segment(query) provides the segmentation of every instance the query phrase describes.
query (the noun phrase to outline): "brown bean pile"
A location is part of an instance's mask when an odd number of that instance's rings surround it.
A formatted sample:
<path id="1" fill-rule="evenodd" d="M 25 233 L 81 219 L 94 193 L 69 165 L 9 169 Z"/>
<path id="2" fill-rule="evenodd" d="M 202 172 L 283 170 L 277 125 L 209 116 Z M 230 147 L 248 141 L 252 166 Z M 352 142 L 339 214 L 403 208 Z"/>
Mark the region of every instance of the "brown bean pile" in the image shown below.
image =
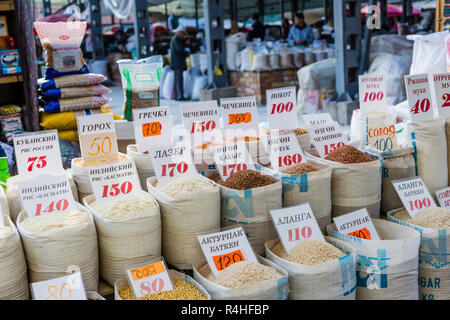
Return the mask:
<path id="1" fill-rule="evenodd" d="M 320 171 L 320 168 L 316 166 L 309 163 L 299 163 L 295 164 L 280 171 L 283 173 L 290 174 L 302 174 L 311 172 Z"/>
<path id="2" fill-rule="evenodd" d="M 293 133 L 297 136 L 304 135 L 302 134 L 307 134 L 308 132 L 306 129 L 302 128 L 296 128 L 298 129 L 290 130 L 281 130 L 279 131 L 279 135 L 283 135 L 291 133 Z M 267 129 L 263 129 L 263 133 L 267 135 L 269 135 L 271 134 L 271 130 Z"/>
<path id="3" fill-rule="evenodd" d="M 325 158 L 327 160 L 333 161 L 345 164 L 361 163 L 366 162 L 370 162 L 374 160 L 356 148 L 350 145 L 344 145 L 329 153 Z"/>
<path id="4" fill-rule="evenodd" d="M 214 173 L 214 174 L 208 177 L 208 178 L 216 183 L 221 184 L 223 184 L 222 178 L 221 178 L 219 173 Z"/>
<path id="5" fill-rule="evenodd" d="M 243 190 L 265 186 L 274 183 L 270 178 L 256 171 L 252 170 L 242 170 L 232 174 L 224 183 L 217 172 L 208 178 L 222 185 L 230 189 Z"/>

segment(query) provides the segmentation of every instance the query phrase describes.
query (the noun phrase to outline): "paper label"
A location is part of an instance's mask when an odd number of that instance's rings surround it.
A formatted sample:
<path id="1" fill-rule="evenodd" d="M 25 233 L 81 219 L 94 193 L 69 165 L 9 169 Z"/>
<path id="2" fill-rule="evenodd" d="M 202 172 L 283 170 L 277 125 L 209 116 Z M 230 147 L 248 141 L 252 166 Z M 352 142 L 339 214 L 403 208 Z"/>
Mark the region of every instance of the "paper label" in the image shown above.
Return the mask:
<path id="1" fill-rule="evenodd" d="M 320 113 L 316 114 L 303 114 L 302 116 L 306 127 L 310 127 L 325 126 L 325 125 L 333 123 L 334 121 L 329 113 Z"/>
<path id="2" fill-rule="evenodd" d="M 156 107 L 142 108 L 133 109 L 133 122 L 136 141 L 138 151 L 143 153 L 148 152 L 151 148 L 163 146 L 171 144 L 171 131 L 170 108 L 167 106 L 160 106 Z"/>
<path id="3" fill-rule="evenodd" d="M 197 235 L 201 247 L 205 257 L 212 272 L 216 276 L 227 267 L 237 262 L 244 261 L 258 262 L 242 227 L 239 227 L 215 233 L 201 235 Z"/>
<path id="4" fill-rule="evenodd" d="M 391 116 L 385 115 L 387 116 L 372 116 L 366 117 L 366 143 L 373 148 L 383 151 L 389 151 L 397 148 L 396 133 L 396 129 Z"/>
<path id="5" fill-rule="evenodd" d="M 259 135 L 259 131 L 257 109 L 256 100 L 254 96 L 250 97 L 232 98 L 220 99 L 220 104 L 222 108 L 223 127 L 225 132 L 225 136 L 228 141 L 235 138 L 246 137 L 252 137 L 257 138 Z"/>
<path id="6" fill-rule="evenodd" d="M 61 277 L 49 280 L 31 283 L 30 286 L 33 300 L 87 300 L 87 298 L 81 276 L 81 272 L 77 272 Z"/>
<path id="7" fill-rule="evenodd" d="M 287 130 L 292 129 L 298 128 L 296 98 L 296 87 L 289 87 L 266 90 L 267 109 L 267 113 L 268 125 L 270 130 L 279 129 Z"/>
<path id="8" fill-rule="evenodd" d="M 428 74 L 419 74 L 417 75 L 406 75 L 404 76 L 408 102 L 412 122 L 417 122 L 429 120 L 435 119 L 434 118 L 433 110 L 431 106 L 431 101 L 430 87 L 428 79 Z"/>
<path id="9" fill-rule="evenodd" d="M 269 155 L 271 162 L 273 168 L 278 171 L 279 170 L 296 164 L 302 162 L 307 162 L 303 152 L 294 133 L 285 135 L 272 135 L 263 140 L 266 144 L 266 150 L 269 150 Z"/>
<path id="10" fill-rule="evenodd" d="M 387 105 L 386 100 L 386 87 L 385 78 L 380 75 L 360 75 L 359 78 L 359 91 L 360 111 L 362 115 L 373 112 L 386 112 Z"/>
<path id="11" fill-rule="evenodd" d="M 368 240 L 380 240 L 379 236 L 375 228 L 368 212 L 366 208 L 364 208 L 344 215 L 338 216 L 333 218 L 337 231 L 344 234 L 353 236 Z"/>
<path id="12" fill-rule="evenodd" d="M 450 187 L 448 187 L 435 191 L 436 196 L 441 207 L 446 208 L 450 208 Z"/>
<path id="13" fill-rule="evenodd" d="M 332 151 L 345 144 L 343 135 L 342 131 L 340 127 L 337 123 L 333 121 L 332 123 L 327 122 L 323 125 L 311 126 L 306 125 L 308 132 L 311 136 L 312 142 L 316 148 L 322 158 L 329 154 Z"/>
<path id="14" fill-rule="evenodd" d="M 325 241 L 322 233 L 313 213 L 309 203 L 305 203 L 298 205 L 275 210 L 270 210 L 270 212 L 275 228 L 286 251 L 288 253 L 302 241 L 306 239 L 316 239 Z"/>
<path id="15" fill-rule="evenodd" d="M 218 146 L 213 146 L 209 148 L 211 155 L 215 162 L 217 166 L 220 175 L 223 181 L 225 181 L 234 173 L 243 170 L 255 170 L 254 164 L 248 151 L 245 142 L 238 142 L 236 143 L 229 143 Z"/>
<path id="16" fill-rule="evenodd" d="M 430 193 L 421 177 L 415 177 L 411 179 L 392 180 L 392 183 L 403 204 L 409 215 L 413 218 L 417 213 L 423 209 L 428 208 L 432 208 L 437 207 Z"/>
<path id="17" fill-rule="evenodd" d="M 437 111 L 440 116 L 445 118 L 450 117 L 450 73 L 444 73 L 440 74 L 433 74 L 435 93 L 435 99 L 437 107 Z"/>

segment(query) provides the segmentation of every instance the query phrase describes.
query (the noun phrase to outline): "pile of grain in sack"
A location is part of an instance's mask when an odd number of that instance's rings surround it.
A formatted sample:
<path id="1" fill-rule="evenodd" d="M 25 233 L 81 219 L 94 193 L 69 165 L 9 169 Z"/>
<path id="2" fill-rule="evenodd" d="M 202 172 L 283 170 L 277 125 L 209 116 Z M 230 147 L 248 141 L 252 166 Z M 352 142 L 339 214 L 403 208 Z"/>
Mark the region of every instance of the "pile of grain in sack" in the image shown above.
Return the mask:
<path id="1" fill-rule="evenodd" d="M 450 229 L 450 210 L 446 208 L 437 207 L 435 208 L 429 208 L 423 209 L 416 214 L 413 218 L 408 214 L 406 210 L 399 211 L 395 216 L 396 218 L 411 224 L 421 226 L 426 228 L 438 230 L 445 229 Z"/>
<path id="2" fill-rule="evenodd" d="M 217 173 L 209 177 L 213 181 L 228 188 L 238 190 L 244 190 L 253 188 L 262 187 L 274 183 L 271 179 L 264 175 L 256 171 L 252 170 L 242 170 L 232 174 L 224 183 L 220 176 L 218 173 Z"/>
<path id="3" fill-rule="evenodd" d="M 125 270 L 131 266 L 135 266 L 142 265 L 161 256 L 161 221 L 159 205 L 155 199 L 149 194 L 143 191 L 139 191 L 117 198 L 103 202 L 95 200 L 93 195 L 84 198 L 84 204 L 91 212 L 94 218 L 98 236 L 100 264 L 100 277 L 113 286 L 116 281 L 125 277 Z"/>
<path id="4" fill-rule="evenodd" d="M 308 163 L 298 163 L 281 170 L 281 173 L 292 174 L 301 174 L 313 172 L 318 171 L 320 171 L 320 168 L 315 165 Z"/>
<path id="5" fill-rule="evenodd" d="M 261 136 L 274 134 L 279 135 L 284 135 L 292 133 L 296 136 L 298 142 L 302 150 L 307 149 L 311 147 L 311 139 L 309 134 L 307 130 L 303 128 L 298 128 L 291 130 L 270 130 L 266 128 L 260 130 Z"/>

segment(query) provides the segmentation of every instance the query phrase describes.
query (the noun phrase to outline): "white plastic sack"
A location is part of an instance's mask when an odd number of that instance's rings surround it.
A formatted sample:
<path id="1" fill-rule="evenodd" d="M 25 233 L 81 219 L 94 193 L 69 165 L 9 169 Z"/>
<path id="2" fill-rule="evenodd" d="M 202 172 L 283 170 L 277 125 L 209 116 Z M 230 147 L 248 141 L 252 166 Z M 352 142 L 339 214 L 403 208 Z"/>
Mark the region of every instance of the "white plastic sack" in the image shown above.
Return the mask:
<path id="1" fill-rule="evenodd" d="M 8 216 L 10 216 L 10 212 L 8 202 L 5 191 L 4 192 L 3 186 L 0 191 L 0 214 L 4 214 Z"/>
<path id="2" fill-rule="evenodd" d="M 443 31 L 421 36 L 418 35 L 408 36 L 408 39 L 414 40 L 413 55 L 410 73 L 411 75 L 424 73 L 435 74 L 444 72 L 447 70 L 446 57 L 446 47 L 445 38 L 449 35 L 449 31 Z"/>
<path id="3" fill-rule="evenodd" d="M 137 151 L 137 144 L 127 145 L 127 155 L 130 159 L 134 161 L 142 188 L 142 190 L 147 191 L 147 184 L 146 182 L 149 177 L 155 176 L 155 171 L 154 171 L 150 156 L 148 153 L 142 153 Z"/>
<path id="4" fill-rule="evenodd" d="M 200 93 L 202 89 L 206 88 L 206 87 L 208 83 L 208 77 L 206 76 L 196 76 L 194 79 L 194 84 L 192 89 L 192 93 L 191 100 L 200 100 Z"/>
<path id="5" fill-rule="evenodd" d="M 172 70 L 168 70 L 164 79 L 164 83 L 162 83 L 162 97 L 165 99 L 171 100 L 173 95 L 174 89 L 174 71 Z"/>
<path id="6" fill-rule="evenodd" d="M 245 37 L 244 33 L 240 32 L 237 33 L 230 36 L 226 39 L 226 57 L 227 65 L 228 69 L 233 70 L 237 69 L 238 67 L 236 64 L 236 60 L 237 52 L 238 54 L 240 48 L 240 44 L 244 41 L 245 41 Z"/>

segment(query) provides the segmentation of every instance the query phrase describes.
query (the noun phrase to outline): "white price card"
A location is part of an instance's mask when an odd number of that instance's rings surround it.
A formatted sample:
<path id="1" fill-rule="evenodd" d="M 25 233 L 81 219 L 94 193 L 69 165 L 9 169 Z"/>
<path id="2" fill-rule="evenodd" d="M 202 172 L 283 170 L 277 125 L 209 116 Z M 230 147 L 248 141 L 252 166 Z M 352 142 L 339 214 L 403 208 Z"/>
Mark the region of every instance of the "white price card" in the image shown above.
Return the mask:
<path id="1" fill-rule="evenodd" d="M 327 122 L 323 125 L 311 126 L 306 125 L 308 132 L 311 137 L 312 142 L 322 158 L 329 154 L 332 151 L 345 144 L 345 139 L 342 132 L 341 128 L 337 122 L 333 121 L 334 122 Z"/>
<path id="2" fill-rule="evenodd" d="M 386 115 L 378 116 L 369 116 L 365 117 L 366 127 L 366 144 L 370 145 L 373 148 L 383 151 L 389 151 L 393 149 L 397 148 L 396 131 L 391 114 Z"/>
<path id="3" fill-rule="evenodd" d="M 318 126 L 325 126 L 325 125 L 333 123 L 334 121 L 329 113 L 320 113 L 316 114 L 303 114 L 302 116 L 304 121 L 307 128 L 310 128 Z"/>
<path id="4" fill-rule="evenodd" d="M 18 180 L 18 186 L 22 207 L 29 217 L 33 217 L 56 211 L 76 210 L 76 205 L 66 174 L 55 176 L 43 176 L 37 177 L 27 180 Z"/>
<path id="5" fill-rule="evenodd" d="M 223 138 L 219 126 L 219 118 L 217 102 L 215 99 L 211 101 L 206 101 L 191 103 L 185 103 L 180 106 L 186 134 L 186 138 L 190 143 L 192 149 L 198 147 L 205 147 L 209 144 L 219 142 Z"/>
<path id="6" fill-rule="evenodd" d="M 170 108 L 167 106 L 157 106 L 159 107 L 154 107 L 133 109 L 133 123 L 137 147 L 139 152 L 147 152 L 152 148 L 171 144 L 171 131 Z"/>
<path id="7" fill-rule="evenodd" d="M 82 279 L 80 272 L 75 272 L 68 275 L 48 280 L 37 282 L 31 283 L 30 285 L 32 297 L 33 300 L 87 300 L 87 298 Z"/>
<path id="8" fill-rule="evenodd" d="M 296 86 L 281 88 L 266 90 L 267 112 L 268 125 L 270 130 L 282 129 L 285 130 L 294 129 L 298 128 L 296 98 Z"/>
<path id="9" fill-rule="evenodd" d="M 386 112 L 387 107 L 386 98 L 386 82 L 384 77 L 380 75 L 360 75 L 359 78 L 359 94 L 360 108 L 361 116 L 372 112 Z"/>
<path id="10" fill-rule="evenodd" d="M 243 170 L 255 170 L 254 164 L 248 151 L 245 142 L 238 142 L 234 143 L 227 143 L 222 145 L 216 146 L 211 146 L 209 149 L 211 156 L 214 160 L 218 168 L 219 173 L 223 181 L 225 181 L 234 173 Z"/>
<path id="11" fill-rule="evenodd" d="M 282 169 L 296 164 L 302 162 L 306 162 L 306 159 L 302 150 L 295 135 L 293 134 L 287 134 L 285 135 L 273 135 L 267 136 L 267 138 L 263 140 L 266 144 L 266 149 L 269 150 L 269 155 L 272 166 L 275 170 Z"/>
<path id="12" fill-rule="evenodd" d="M 88 172 L 96 201 L 102 202 L 127 195 L 142 190 L 140 182 L 134 162 L 131 160 L 127 160 L 119 163 L 110 164 L 102 166 L 89 167 Z"/>
<path id="13" fill-rule="evenodd" d="M 288 253 L 302 241 L 306 239 L 310 239 L 325 240 L 309 203 L 303 203 L 303 204 L 270 211 L 271 216 L 276 230 L 283 245 L 287 253 Z"/>
<path id="14" fill-rule="evenodd" d="M 14 135 L 14 146 L 17 164 L 18 172 L 21 178 L 25 179 L 41 175 L 56 174 L 61 174 L 65 172 L 62 165 L 60 148 L 57 130 L 46 130 L 48 131 L 43 131 L 28 133 Z"/>
<path id="15" fill-rule="evenodd" d="M 255 138 L 259 137 L 259 131 L 256 98 L 253 96 L 249 97 L 231 98 L 220 99 L 220 104 L 222 109 L 223 127 L 225 132 L 225 136 L 228 141 L 238 138 L 245 137 L 251 137 Z"/>
<path id="16" fill-rule="evenodd" d="M 245 233 L 242 227 L 235 228 L 209 234 L 197 235 L 200 245 L 209 266 L 215 277 L 217 277 L 219 273 L 229 266 L 237 262 L 244 261 L 258 262 Z"/>
<path id="17" fill-rule="evenodd" d="M 423 121 L 430 120 L 434 119 L 434 117 L 431 100 L 430 87 L 429 83 L 428 74 L 419 74 L 417 75 L 406 75 L 404 76 L 407 94 L 407 98 L 412 122 L 418 122 Z"/>
<path id="18" fill-rule="evenodd" d="M 393 180 L 392 183 L 403 204 L 409 215 L 413 218 L 417 213 L 423 209 L 428 208 L 432 208 L 437 207 L 428 189 L 423 181 L 421 177 L 415 177 L 410 179 L 411 178 L 397 180 Z"/>
<path id="19" fill-rule="evenodd" d="M 191 150 L 185 143 L 179 143 L 179 144 L 161 147 L 152 148 L 149 152 L 152 163 L 159 185 L 162 186 L 168 183 L 169 181 L 182 176 L 197 176 L 198 174 L 192 160 Z"/>
<path id="20" fill-rule="evenodd" d="M 440 116 L 445 118 L 450 117 L 450 73 L 444 73 L 440 74 L 433 74 L 433 81 L 435 92 L 435 100 L 437 107 L 437 112 Z"/>
<path id="21" fill-rule="evenodd" d="M 435 191 L 436 196 L 441 207 L 444 208 L 450 208 L 450 187 L 448 187 Z"/>
<path id="22" fill-rule="evenodd" d="M 344 234 L 368 240 L 380 240 L 379 236 L 375 228 L 368 212 L 366 208 L 364 208 L 344 215 L 338 216 L 333 218 L 337 231 Z"/>
<path id="23" fill-rule="evenodd" d="M 127 277 L 130 284 L 137 299 L 138 298 L 150 294 L 156 293 L 162 291 L 166 291 L 174 289 L 172 282 L 169 275 L 167 267 L 163 259 L 146 265 L 126 270 Z"/>

